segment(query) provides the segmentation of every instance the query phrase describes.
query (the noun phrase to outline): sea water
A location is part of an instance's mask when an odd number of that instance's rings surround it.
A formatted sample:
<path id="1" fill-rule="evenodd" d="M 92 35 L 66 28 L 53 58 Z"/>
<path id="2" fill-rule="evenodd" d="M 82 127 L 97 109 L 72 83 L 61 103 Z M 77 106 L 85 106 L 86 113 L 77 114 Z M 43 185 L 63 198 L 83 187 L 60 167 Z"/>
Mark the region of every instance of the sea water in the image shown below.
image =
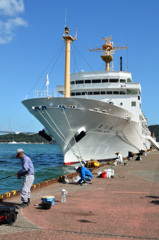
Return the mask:
<path id="1" fill-rule="evenodd" d="M 63 156 L 58 146 L 59 145 L 47 144 L 0 144 L 0 179 L 10 176 L 17 173 L 21 168 L 21 160 L 16 158 L 16 151 L 19 147 L 23 149 L 26 155 L 30 157 L 34 165 L 35 175 L 35 179 L 34 184 L 38 183 L 64 175 L 74 172 L 73 166 L 64 166 Z M 17 179 L 17 176 L 13 176 L 0 181 L 0 194 L 2 194 L 14 190 L 20 190 L 22 186 L 22 179 Z"/>

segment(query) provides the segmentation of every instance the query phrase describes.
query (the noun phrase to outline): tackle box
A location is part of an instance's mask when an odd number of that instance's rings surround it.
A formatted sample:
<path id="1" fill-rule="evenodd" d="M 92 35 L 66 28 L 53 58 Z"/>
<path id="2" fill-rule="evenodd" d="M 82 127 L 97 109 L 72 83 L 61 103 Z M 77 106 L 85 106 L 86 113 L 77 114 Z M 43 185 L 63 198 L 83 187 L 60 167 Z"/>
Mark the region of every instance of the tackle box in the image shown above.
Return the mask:
<path id="1" fill-rule="evenodd" d="M 41 200 L 43 201 L 41 202 L 51 202 L 51 206 L 55 205 L 54 204 L 55 197 L 53 196 L 43 196 Z"/>
<path id="2" fill-rule="evenodd" d="M 16 212 L 16 207 L 14 206 L 9 206 L 11 207 L 7 206 L 0 206 L 0 224 L 10 224 L 10 225 L 14 222 L 16 221 L 18 212 Z"/>
<path id="3" fill-rule="evenodd" d="M 50 209 L 51 208 L 52 202 L 50 201 L 46 201 L 42 202 L 42 205 L 41 205 L 43 209 Z"/>

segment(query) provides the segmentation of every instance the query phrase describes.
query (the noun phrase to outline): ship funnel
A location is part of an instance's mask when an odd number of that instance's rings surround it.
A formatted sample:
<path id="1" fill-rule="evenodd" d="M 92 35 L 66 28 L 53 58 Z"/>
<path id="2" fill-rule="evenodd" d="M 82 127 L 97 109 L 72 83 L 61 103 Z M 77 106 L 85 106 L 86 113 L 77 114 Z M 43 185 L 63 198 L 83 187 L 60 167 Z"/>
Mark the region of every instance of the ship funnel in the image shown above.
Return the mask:
<path id="1" fill-rule="evenodd" d="M 120 57 L 120 71 L 122 71 L 122 57 Z"/>

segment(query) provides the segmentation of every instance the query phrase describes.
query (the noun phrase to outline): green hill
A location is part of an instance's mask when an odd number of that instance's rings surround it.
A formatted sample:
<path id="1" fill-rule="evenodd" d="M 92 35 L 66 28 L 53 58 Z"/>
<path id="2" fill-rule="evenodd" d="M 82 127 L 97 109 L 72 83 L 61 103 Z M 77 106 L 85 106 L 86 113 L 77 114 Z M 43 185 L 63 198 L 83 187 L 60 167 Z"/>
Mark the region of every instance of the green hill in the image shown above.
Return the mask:
<path id="1" fill-rule="evenodd" d="M 30 135 L 21 133 L 17 134 L 10 134 L 0 135 L 0 142 L 6 143 L 14 141 L 17 142 L 35 143 L 49 143 L 49 142 L 38 134 L 34 134 Z"/>
<path id="2" fill-rule="evenodd" d="M 150 131 L 154 133 L 156 138 L 159 138 L 159 125 L 158 124 L 156 125 L 152 125 L 148 126 Z"/>

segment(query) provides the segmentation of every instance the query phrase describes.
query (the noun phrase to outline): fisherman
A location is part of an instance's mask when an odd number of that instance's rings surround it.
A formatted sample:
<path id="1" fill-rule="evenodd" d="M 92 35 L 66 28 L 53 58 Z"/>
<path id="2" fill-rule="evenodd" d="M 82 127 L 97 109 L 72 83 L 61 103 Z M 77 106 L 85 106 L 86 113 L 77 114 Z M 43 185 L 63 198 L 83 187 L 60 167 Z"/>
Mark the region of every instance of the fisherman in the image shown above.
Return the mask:
<path id="1" fill-rule="evenodd" d="M 134 156 L 134 153 L 129 151 L 128 154 L 128 160 L 132 160 Z"/>
<path id="2" fill-rule="evenodd" d="M 93 177 L 92 173 L 85 167 L 84 166 L 78 167 L 80 166 L 76 166 L 74 169 L 79 173 L 80 179 L 77 183 L 78 184 L 84 184 L 88 182 L 86 181 L 91 181 Z"/>
<path id="3" fill-rule="evenodd" d="M 116 152 L 116 156 L 117 154 L 116 159 L 114 165 L 118 165 L 122 163 L 123 161 L 122 155 L 118 152 Z"/>
<path id="4" fill-rule="evenodd" d="M 22 167 L 22 168 L 17 174 L 17 178 L 20 179 L 23 175 L 23 185 L 21 191 L 20 191 L 22 203 L 16 207 L 19 208 L 23 208 L 29 205 L 30 203 L 30 193 L 31 187 L 34 181 L 34 167 L 32 162 L 30 158 L 24 154 L 24 150 L 22 149 L 17 149 L 17 153 L 16 158 L 17 158 L 21 159 Z"/>

